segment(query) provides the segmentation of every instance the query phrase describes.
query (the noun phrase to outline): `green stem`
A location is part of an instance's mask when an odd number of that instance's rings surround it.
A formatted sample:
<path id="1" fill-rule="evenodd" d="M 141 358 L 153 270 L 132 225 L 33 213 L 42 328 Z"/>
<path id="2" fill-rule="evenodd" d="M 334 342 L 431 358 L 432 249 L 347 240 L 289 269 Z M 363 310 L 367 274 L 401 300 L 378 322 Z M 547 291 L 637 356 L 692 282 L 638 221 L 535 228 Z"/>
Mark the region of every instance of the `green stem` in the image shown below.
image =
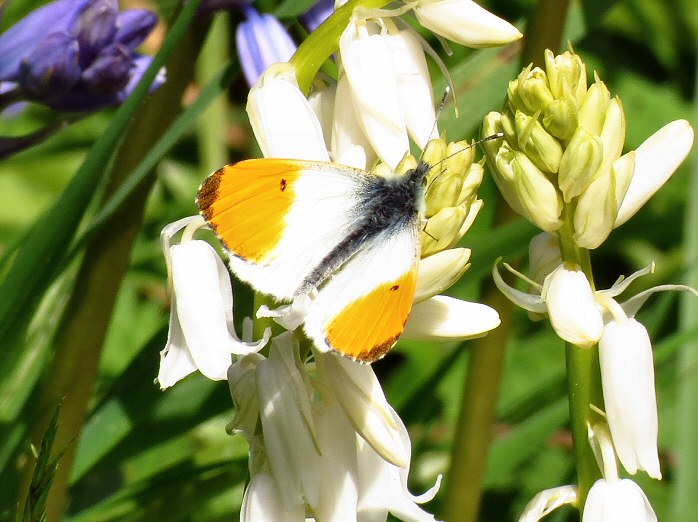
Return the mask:
<path id="1" fill-rule="evenodd" d="M 511 304 L 492 284 L 484 293 L 483 303 L 499 311 L 501 322 L 500 326 L 485 337 L 472 341 L 468 367 L 465 377 L 463 397 L 456 427 L 455 437 L 451 454 L 451 466 L 447 477 L 444 515 L 443 519 L 452 522 L 474 522 L 478 520 L 483 491 L 482 487 L 491 443 L 506 351 L 506 344 L 510 333 L 511 313 L 512 309 Z"/>
<path id="2" fill-rule="evenodd" d="M 591 404 L 603 410 L 603 397 L 601 385 L 598 351 L 598 346 L 583 348 L 567 343 L 565 349 L 570 416 L 578 481 L 579 508 L 581 517 L 586 497 L 592 485 L 601 475 L 600 471 L 588 439 L 588 426 L 592 421 L 593 410 Z M 573 205 L 565 205 L 564 214 L 565 223 L 560 230 L 560 243 L 563 262 L 569 262 L 581 267 L 587 277 L 592 288 L 595 288 L 588 250 L 577 247 L 572 238 L 572 221 Z"/>
<path id="3" fill-rule="evenodd" d="M 66 449 L 56 473 L 46 507 L 47 520 L 60 520 L 65 507 L 71 472 L 77 445 L 75 441 L 85 422 L 89 402 L 96 379 L 102 349 L 120 285 L 129 264 L 131 250 L 142 222 L 145 203 L 156 177 L 153 171 L 131 195 L 122 207 L 105 224 L 101 232 L 88 246 L 55 340 L 55 355 L 48 373 L 50 377 L 40 399 L 41 412 L 46 412 L 36 427 L 35 438 L 42 433 L 49 414 L 58 402 L 63 398 L 60 424 L 55 443 L 57 450 Z M 185 89 L 193 77 L 193 66 L 207 27 L 192 26 L 167 64 L 169 80 L 144 105 L 128 130 L 114 161 L 113 175 L 104 195 L 105 201 L 116 191 L 176 116 Z"/>
<path id="4" fill-rule="evenodd" d="M 348 24 L 353 13 L 357 7 L 370 8 L 379 8 L 389 3 L 385 0 L 351 0 L 337 10 L 303 41 L 289 62 L 294 67 L 299 87 L 302 92 L 306 94 L 309 92 L 312 82 L 323 63 L 338 49 L 341 33 Z"/>

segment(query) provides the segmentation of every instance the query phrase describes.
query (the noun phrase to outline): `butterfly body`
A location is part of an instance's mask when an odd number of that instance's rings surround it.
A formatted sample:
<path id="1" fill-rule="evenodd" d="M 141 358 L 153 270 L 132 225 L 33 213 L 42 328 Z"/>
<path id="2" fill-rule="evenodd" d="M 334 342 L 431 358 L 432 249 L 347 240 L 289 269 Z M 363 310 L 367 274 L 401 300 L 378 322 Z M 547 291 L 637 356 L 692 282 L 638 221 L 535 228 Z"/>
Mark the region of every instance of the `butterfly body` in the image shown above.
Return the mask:
<path id="1" fill-rule="evenodd" d="M 360 170 L 329 163 L 294 160 L 259 159 L 245 161 L 224 167 L 210 176 L 201 186 L 197 199 L 201 213 L 230 253 L 229 264 L 234 273 L 259 291 L 280 300 L 288 300 L 317 290 L 305 321 L 304 330 L 320 349 L 333 350 L 357 360 L 370 362 L 384 355 L 401 334 L 410 311 L 416 284 L 416 269 L 420 252 L 419 227 L 424 197 L 424 181 L 430 167 L 425 162 L 401 176 L 382 177 Z"/>

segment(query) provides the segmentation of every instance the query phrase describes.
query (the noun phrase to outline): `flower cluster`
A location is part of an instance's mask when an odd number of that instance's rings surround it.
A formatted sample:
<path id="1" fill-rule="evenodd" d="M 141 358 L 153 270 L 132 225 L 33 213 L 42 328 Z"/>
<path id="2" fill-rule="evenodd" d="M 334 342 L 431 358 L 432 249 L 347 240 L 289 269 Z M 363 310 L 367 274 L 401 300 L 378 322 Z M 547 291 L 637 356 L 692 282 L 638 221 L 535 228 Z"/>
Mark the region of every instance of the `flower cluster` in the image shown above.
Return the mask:
<path id="1" fill-rule="evenodd" d="M 616 299 L 635 279 L 654 270 L 653 265 L 619 281 L 606 291 L 593 288 L 587 250 L 598 247 L 616 227 L 628 220 L 668 179 L 687 156 L 693 141 L 693 130 L 684 119 L 667 124 L 635 150 L 622 155 L 625 138 L 625 116 L 620 100 L 612 97 L 597 75 L 593 84 L 588 87 L 584 62 L 571 51 L 558 56 L 546 51 L 545 70 L 529 66 L 510 84 L 503 110 L 486 115 L 483 134 L 502 133 L 503 141 L 485 143 L 487 163 L 501 192 L 512 208 L 544 231 L 530 242 L 530 278 L 507 268 L 526 281 L 534 293 L 524 293 L 506 284 L 495 265 L 492 276 L 500 290 L 512 301 L 528 311 L 534 319 L 547 317 L 558 336 L 578 349 L 598 348 L 605 411 L 603 417 L 611 434 L 608 444 L 629 474 L 644 469 L 652 478 L 661 479 L 657 442 L 658 427 L 651 342 L 646 328 L 633 317 L 652 293 L 664 290 L 686 290 L 698 295 L 695 290 L 678 284 L 654 287 L 620 303 Z M 639 488 L 632 482 L 608 480 L 593 487 L 588 498 L 584 519 L 611 520 L 608 516 L 613 492 Z M 534 502 L 521 519 L 536 520 L 531 514 L 548 503 Z M 601 470 L 615 469 L 615 455 L 611 466 L 607 457 Z M 606 508 L 598 508 L 600 496 Z M 602 405 L 587 405 L 590 410 Z M 652 520 L 650 516 L 636 520 Z"/>
<path id="2" fill-rule="evenodd" d="M 256 312 L 258 318 L 271 318 L 287 331 L 270 339 L 269 328 L 259 341 L 253 342 L 249 320 L 244 321 L 242 340 L 233 332 L 231 284 L 215 251 L 192 235 L 204 223 L 198 218 L 188 218 L 163 229 L 163 244 L 173 292 L 169 342 L 163 352 L 158 380 L 164 389 L 197 368 L 211 379 L 228 379 L 236 412 L 228 431 L 241 434 L 250 442 L 250 482 L 245 493 L 241 520 L 303 520 L 308 514 L 318 520 L 386 519 L 389 512 L 403 520 L 428 521 L 435 519 L 417 505 L 434 497 L 440 482 L 422 496 L 413 497 L 405 488 L 410 462 L 410 441 L 403 423 L 386 401 L 372 367 L 315 348 L 299 332 L 311 294 L 296 297 L 292 303 L 271 309 L 263 305 Z M 461 340 L 483 335 L 500 324 L 497 312 L 486 306 L 439 295 L 467 270 L 471 251 L 456 246 L 473 222 L 482 204 L 476 194 L 483 175 L 483 163 L 475 161 L 475 150 L 467 142 L 449 143 L 437 138 L 433 95 L 422 44 L 410 30 L 403 29 L 395 17 L 403 12 L 356 10 L 339 40 L 339 76 L 336 82 L 326 81 L 308 97 L 298 88 L 296 67 L 292 62 L 269 65 L 250 90 L 247 109 L 254 134 L 265 157 L 334 162 L 371 171 L 378 176 L 400 176 L 417 166 L 418 160 L 409 153 L 411 137 L 422 152 L 421 159 L 434 167 L 427 176 L 422 244 L 414 305 L 402 335 L 412 339 Z M 466 0 L 441 2 L 423 1 L 408 4 L 426 26 L 446 37 L 470 44 L 491 45 L 519 39 L 518 30 Z M 459 34 L 451 34 L 441 9 L 468 20 Z M 184 228 L 180 244 L 172 244 L 173 235 Z"/>
<path id="3" fill-rule="evenodd" d="M 157 23 L 156 13 L 143 9 L 136 9 L 119 12 L 116 0 L 56 0 L 32 12 L 0 35 L 0 82 L 4 82 L 3 97 L 10 101 L 26 100 L 40 103 L 62 112 L 87 112 L 122 103 L 133 89 L 150 63 L 151 58 L 135 52 Z M 154 90 L 164 82 L 164 71 L 153 85 Z"/>

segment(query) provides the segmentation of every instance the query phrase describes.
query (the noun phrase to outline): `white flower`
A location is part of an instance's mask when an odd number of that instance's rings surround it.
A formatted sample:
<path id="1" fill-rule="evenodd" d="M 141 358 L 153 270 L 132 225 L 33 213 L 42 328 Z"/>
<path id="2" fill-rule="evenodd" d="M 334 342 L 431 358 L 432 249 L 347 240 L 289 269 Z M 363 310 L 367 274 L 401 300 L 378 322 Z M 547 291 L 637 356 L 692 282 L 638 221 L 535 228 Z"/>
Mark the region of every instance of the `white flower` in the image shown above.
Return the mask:
<path id="1" fill-rule="evenodd" d="M 388 512 L 401 520 L 407 522 L 434 522 L 436 519 L 417 505 L 433 499 L 440 487 L 441 475 L 437 479 L 436 484 L 422 495 L 416 496 L 412 495 L 407 488 L 407 481 L 409 470 L 409 457 L 411 453 L 411 446 L 408 433 L 400 418 L 391 407 L 391 414 L 400 434 L 402 450 L 408 457 L 406 465 L 400 468 L 386 461 L 367 444 L 363 440 L 359 440 L 358 450 L 359 497 L 358 510 L 359 520 L 386 521 Z"/>
<path id="2" fill-rule="evenodd" d="M 415 14 L 420 24 L 437 34 L 455 42 L 472 47 L 485 47 L 509 43 L 519 39 L 523 36 L 516 28 L 504 20 L 494 15 L 470 0 L 419 0 L 414 8 Z"/>
<path id="3" fill-rule="evenodd" d="M 294 69 L 287 63 L 279 63 L 269 67 L 250 90 L 248 97 L 247 110 L 251 125 L 264 156 L 271 157 L 325 161 L 330 161 L 324 141 L 321 125 L 309 102 L 298 88 Z"/>
<path id="4" fill-rule="evenodd" d="M 591 488 L 586 498 L 582 522 L 656 522 L 657 518 L 647 498 L 637 484 L 628 479 L 619 479 L 616 459 L 608 428 L 605 424 L 588 425 L 589 442 L 600 467 L 603 478 L 596 481 Z"/>
<path id="5" fill-rule="evenodd" d="M 632 318 L 608 321 L 599 343 L 599 353 L 604 401 L 607 418 L 618 458 L 629 473 L 635 474 L 638 469 L 647 471 L 650 476 L 657 479 L 661 478 L 657 446 L 658 426 L 652 348 L 648 333 L 644 326 Z"/>
<path id="6" fill-rule="evenodd" d="M 629 479 L 611 480 L 599 479 L 594 484 L 588 494 L 585 505 L 582 522 L 656 522 L 657 518 L 647 498 L 642 490 L 636 483 Z"/>
<path id="7" fill-rule="evenodd" d="M 277 484 L 269 472 L 264 472 L 252 477 L 244 493 L 240 516 L 241 522 L 295 521 L 302 522 L 305 517 L 305 507 L 301 504 L 288 509 L 282 501 Z"/>
<path id="8" fill-rule="evenodd" d="M 277 483 L 282 500 L 287 509 L 292 509 L 298 505 L 309 505 L 312 509 L 318 505 L 320 484 L 320 478 L 318 474 L 320 451 L 317 441 L 312 412 L 312 399 L 306 376 L 300 372 L 296 363 L 291 333 L 287 332 L 272 340 L 269 358 L 259 363 L 256 369 L 256 389 L 264 440 L 264 445 L 272 475 Z"/>
<path id="9" fill-rule="evenodd" d="M 170 320 L 167 344 L 161 354 L 160 368 L 157 380 L 163 389 L 171 386 L 184 377 L 197 369 L 211 380 L 225 380 L 232 354 L 243 355 L 260 350 L 268 342 L 270 331 L 266 332 L 264 338 L 257 343 L 243 342 L 237 336 L 233 328 L 232 304 L 233 294 L 228 272 L 215 251 L 209 244 L 203 241 L 184 238 L 182 244 L 169 246 L 172 236 L 187 225 L 202 226 L 199 216 L 180 220 L 165 227 L 161 234 L 161 240 L 167 263 L 171 292 Z"/>
<path id="10" fill-rule="evenodd" d="M 398 31 L 390 20 L 377 20 L 385 27 L 381 31 L 378 23 L 369 21 L 355 14 L 340 37 L 340 54 L 342 66 L 350 87 L 353 108 L 364 134 L 379 157 L 393 169 L 409 150 L 408 131 L 420 148 L 424 148 L 428 139 L 438 137 L 434 124 L 435 116 L 431 83 L 423 50 L 415 36 L 407 30 Z M 351 110 L 343 105 L 337 107 L 343 111 Z"/>
<path id="11" fill-rule="evenodd" d="M 368 442 L 383 459 L 398 466 L 406 466 L 409 462 L 409 454 L 405 453 L 397 426 L 391 414 L 392 410 L 384 395 L 379 382 L 371 366 L 361 364 L 333 353 L 320 353 L 315 350 L 315 355 L 320 381 L 325 383 L 328 389 L 334 396 L 357 433 Z"/>
<path id="12" fill-rule="evenodd" d="M 242 516 L 246 522 L 259 522 L 269 520 L 303 521 L 306 510 L 323 522 L 343 522 L 347 520 L 384 520 L 389 512 L 406 521 L 428 522 L 435 519 L 416 504 L 433 499 L 440 482 L 422 496 L 412 496 L 407 489 L 411 447 L 406 429 L 394 410 L 388 405 L 371 367 L 331 354 L 315 354 L 317 365 L 301 362 L 291 334 L 287 332 L 273 339 L 268 360 L 259 354 L 252 354 L 238 359 L 229 369 L 229 383 L 236 410 L 235 418 L 228 427 L 229 433 L 241 433 L 250 443 L 250 471 L 252 479 L 245 493 Z"/>

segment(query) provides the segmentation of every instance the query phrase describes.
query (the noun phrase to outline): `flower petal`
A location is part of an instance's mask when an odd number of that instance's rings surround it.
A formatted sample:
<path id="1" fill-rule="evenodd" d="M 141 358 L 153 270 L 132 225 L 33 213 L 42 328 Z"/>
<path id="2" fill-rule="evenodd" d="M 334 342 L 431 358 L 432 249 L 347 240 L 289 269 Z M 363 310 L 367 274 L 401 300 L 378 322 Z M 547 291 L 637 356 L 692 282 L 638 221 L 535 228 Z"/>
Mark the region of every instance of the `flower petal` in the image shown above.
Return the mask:
<path id="1" fill-rule="evenodd" d="M 468 262 L 470 258 L 471 253 L 470 249 L 462 248 L 455 248 L 442 251 L 420 260 L 418 268 L 417 285 L 414 299 L 415 303 L 421 302 L 442 292 L 454 284 L 465 272 L 470 266 Z"/>
<path id="2" fill-rule="evenodd" d="M 318 505 L 320 482 L 319 470 L 320 462 L 319 449 L 312 414 L 311 389 L 296 365 L 296 357 L 292 343 L 292 334 L 287 332 L 275 338 L 272 342 L 268 359 L 259 363 L 256 370 L 258 399 L 265 446 L 272 474 L 277 485 L 283 503 L 289 511 L 299 505 L 308 504 L 312 509 Z"/>
<path id="3" fill-rule="evenodd" d="M 577 486 L 566 485 L 545 490 L 538 493 L 526 506 L 522 514 L 517 522 L 537 522 L 549 514 L 556 509 L 567 504 L 573 505 L 577 503 L 578 497 Z"/>
<path id="4" fill-rule="evenodd" d="M 545 279 L 541 298 L 545 301 L 551 324 L 558 336 L 564 340 L 580 347 L 590 347 L 597 343 L 603 332 L 603 323 L 602 314 L 595 301 L 594 294 L 585 274 L 577 267 L 563 263 Z"/>
<path id="5" fill-rule="evenodd" d="M 330 161 L 325 145 L 320 122 L 308 101 L 298 88 L 293 70 L 287 63 L 271 65 L 251 89 L 248 97 L 247 112 L 256 138 L 265 157 L 274 157 L 323 161 Z"/>
<path id="6" fill-rule="evenodd" d="M 213 248 L 206 241 L 192 240 L 180 245 L 171 246 L 172 279 L 178 317 L 190 353 L 198 368 L 204 375 L 213 380 L 223 380 L 227 378 L 227 370 L 231 363 L 231 354 L 246 354 L 257 351 L 267 344 L 265 340 L 255 343 L 242 343 L 229 328 L 232 324 L 232 290 L 227 270 Z"/>
<path id="7" fill-rule="evenodd" d="M 414 10 L 420 24 L 434 32 L 452 41 L 471 47 L 484 47 L 504 44 L 520 39 L 523 35 L 512 25 L 469 0 L 419 0 Z"/>
<path id="8" fill-rule="evenodd" d="M 432 340 L 445 341 L 462 340 L 480 337 L 498 326 L 501 322 L 498 313 L 493 309 L 483 304 L 469 302 L 446 296 L 439 295 L 414 305 L 407 322 L 403 334 L 405 338 L 416 340 Z"/>
<path id="9" fill-rule="evenodd" d="M 333 393 L 357 433 L 372 446 L 384 460 L 403 467 L 409 460 L 409 455 L 405 453 L 400 441 L 400 436 L 391 413 L 391 408 L 384 395 L 379 382 L 371 366 L 362 364 L 331 353 L 321 353 L 315 350 L 315 357 L 321 379 Z"/>
<path id="10" fill-rule="evenodd" d="M 599 357 L 606 414 L 614 445 L 619 459 L 629 473 L 635 474 L 638 469 L 647 471 L 650 476 L 657 479 L 661 479 L 657 445 L 658 426 L 652 348 L 647 329 L 633 318 L 621 322 L 611 321 L 605 326 L 603 334 L 599 342 Z"/>
<path id="11" fill-rule="evenodd" d="M 237 50 L 242 68 L 248 85 L 252 86 L 258 79 L 267 67 L 274 63 L 288 61 L 295 52 L 297 47 L 285 27 L 273 16 L 269 14 L 261 14 L 251 6 L 243 6 L 246 19 L 237 26 L 236 33 Z"/>
<path id="12" fill-rule="evenodd" d="M 694 133 L 692 128 L 686 120 L 676 120 L 666 125 L 651 136 L 636 149 L 635 162 L 635 170 L 626 194 L 615 221 L 614 227 L 620 226 L 636 213 L 662 186 L 671 176 L 687 156 L 691 149 L 694 138 Z"/>
<path id="13" fill-rule="evenodd" d="M 406 466 L 398 467 L 384 460 L 369 446 L 360 442 L 358 453 L 359 481 L 360 488 L 358 509 L 359 513 L 359 520 L 375 521 L 386 520 L 388 512 L 405 522 L 434 522 L 435 518 L 416 504 L 430 501 L 434 497 L 440 487 L 441 477 L 438 477 L 434 486 L 420 496 L 413 496 L 407 488 L 407 479 L 409 471 L 409 457 Z M 409 456 L 411 452 L 411 446 L 407 430 L 399 417 L 391 408 L 391 413 L 400 433 L 401 444 L 404 448 L 405 453 Z"/>
<path id="14" fill-rule="evenodd" d="M 358 23 L 354 16 L 340 37 L 340 54 L 345 73 L 351 87 L 353 103 L 356 108 L 359 121 L 366 136 L 379 157 L 393 169 L 397 166 L 409 149 L 409 145 L 404 112 L 400 104 L 397 76 L 393 64 L 394 58 L 386 39 L 380 34 L 368 34 L 366 28 Z"/>
<path id="15" fill-rule="evenodd" d="M 303 505 L 299 504 L 289 508 L 284 504 L 276 482 L 269 472 L 256 474 L 247 486 L 243 499 L 240 515 L 241 522 L 286 521 L 302 521 L 305 517 L 305 509 Z"/>
<path id="16" fill-rule="evenodd" d="M 637 484 L 628 479 L 608 481 L 600 478 L 594 483 L 589 492 L 585 503 L 582 522 L 615 522 L 622 521 L 645 522 L 657 522 L 657 518 L 646 496 Z"/>
<path id="17" fill-rule="evenodd" d="M 334 400 L 328 403 L 322 404 L 316 417 L 319 444 L 323 451 L 320 460 L 320 472 L 321 476 L 319 501 L 318 506 L 314 513 L 316 519 L 325 522 L 343 522 L 356 519 L 358 495 L 357 438 L 356 433 L 339 405 Z"/>

